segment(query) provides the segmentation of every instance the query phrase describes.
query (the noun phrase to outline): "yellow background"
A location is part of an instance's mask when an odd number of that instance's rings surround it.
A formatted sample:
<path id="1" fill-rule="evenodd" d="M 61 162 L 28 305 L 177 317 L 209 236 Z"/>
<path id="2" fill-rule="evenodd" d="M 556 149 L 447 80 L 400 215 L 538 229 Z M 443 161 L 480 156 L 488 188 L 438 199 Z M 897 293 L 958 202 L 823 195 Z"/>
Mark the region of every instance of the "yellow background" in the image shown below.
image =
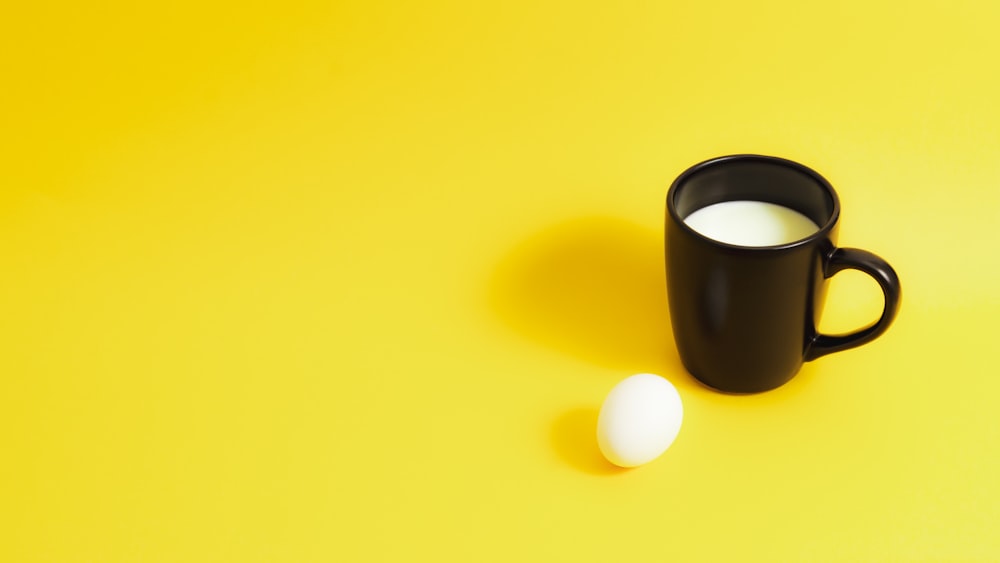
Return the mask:
<path id="1" fill-rule="evenodd" d="M 342 2 L 12 3 L 0 18 L 0 560 L 9 562 L 440 561 L 999 560 L 1000 556 L 1000 396 L 995 321 L 1000 312 L 1000 74 L 1000 8 L 996 2 L 761 2 Z M 755 396 L 724 396 L 698 386 L 679 366 L 667 316 L 661 242 L 664 195 L 671 180 L 694 162 L 735 151 L 773 154 L 800 161 L 827 176 L 842 196 L 841 244 L 874 250 L 895 266 L 904 284 L 902 309 L 896 324 L 877 342 L 810 363 L 785 388 Z M 686 409 L 681 435 L 664 457 L 634 471 L 615 470 L 600 458 L 593 435 L 598 408 L 613 384 L 636 371 L 663 374 L 679 388 Z M 844 273 L 832 285 L 823 329 L 848 330 L 872 320 L 882 305 L 876 285 L 861 274 Z"/>

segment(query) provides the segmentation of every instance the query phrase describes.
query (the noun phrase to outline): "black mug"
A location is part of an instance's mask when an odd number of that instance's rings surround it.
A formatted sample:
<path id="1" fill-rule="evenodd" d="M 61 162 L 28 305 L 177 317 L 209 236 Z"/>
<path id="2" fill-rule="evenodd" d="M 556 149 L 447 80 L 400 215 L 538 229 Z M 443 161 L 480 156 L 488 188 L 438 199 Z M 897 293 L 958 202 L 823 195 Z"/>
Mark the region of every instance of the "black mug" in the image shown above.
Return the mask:
<path id="1" fill-rule="evenodd" d="M 886 331 L 898 312 L 901 291 L 898 277 L 890 265 L 869 251 L 836 247 L 840 204 L 831 184 L 810 168 L 783 158 L 756 155 L 734 155 L 707 160 L 688 169 L 675 180 L 668 191 L 665 235 L 668 299 L 674 336 L 682 363 L 693 376 L 711 388 L 729 393 L 753 393 L 775 389 L 790 380 L 807 360 L 868 343 Z M 811 220 L 819 229 L 804 238 L 767 246 L 748 246 L 709 238 L 684 222 L 693 213 L 710 205 L 732 201 L 766 202 L 796 211 Z M 873 277 L 882 288 L 885 303 L 881 318 L 865 328 L 843 335 L 820 335 L 816 327 L 826 293 L 826 280 L 843 269 L 857 269 Z"/>

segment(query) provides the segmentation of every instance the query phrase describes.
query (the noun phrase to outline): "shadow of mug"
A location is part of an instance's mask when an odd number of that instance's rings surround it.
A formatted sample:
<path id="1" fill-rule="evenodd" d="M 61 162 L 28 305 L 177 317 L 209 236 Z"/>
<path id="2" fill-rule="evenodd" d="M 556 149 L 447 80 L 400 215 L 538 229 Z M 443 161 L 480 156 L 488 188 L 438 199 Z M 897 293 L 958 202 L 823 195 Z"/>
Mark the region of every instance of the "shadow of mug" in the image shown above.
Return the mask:
<path id="1" fill-rule="evenodd" d="M 490 293 L 491 308 L 504 323 L 529 339 L 593 364 L 617 370 L 624 375 L 639 372 L 685 374 L 675 348 L 667 305 L 662 238 L 660 233 L 619 219 L 604 217 L 589 217 L 555 225 L 517 244 L 500 263 L 493 278 Z"/>

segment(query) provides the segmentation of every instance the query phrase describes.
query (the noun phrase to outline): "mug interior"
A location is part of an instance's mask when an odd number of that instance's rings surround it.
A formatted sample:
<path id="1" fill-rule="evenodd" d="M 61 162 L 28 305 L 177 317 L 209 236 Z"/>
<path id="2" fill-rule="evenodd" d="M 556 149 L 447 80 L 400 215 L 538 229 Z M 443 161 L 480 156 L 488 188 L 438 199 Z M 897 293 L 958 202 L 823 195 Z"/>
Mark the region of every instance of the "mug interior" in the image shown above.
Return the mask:
<path id="1" fill-rule="evenodd" d="M 802 165 L 780 158 L 755 155 L 736 155 L 711 160 L 692 167 L 678 178 L 672 187 L 669 205 L 682 222 L 692 213 L 707 206 L 728 201 L 746 200 L 767 202 L 783 206 L 799 212 L 809 218 L 820 227 L 818 232 L 823 232 L 835 221 L 839 206 L 835 193 L 829 183 L 817 173 Z"/>

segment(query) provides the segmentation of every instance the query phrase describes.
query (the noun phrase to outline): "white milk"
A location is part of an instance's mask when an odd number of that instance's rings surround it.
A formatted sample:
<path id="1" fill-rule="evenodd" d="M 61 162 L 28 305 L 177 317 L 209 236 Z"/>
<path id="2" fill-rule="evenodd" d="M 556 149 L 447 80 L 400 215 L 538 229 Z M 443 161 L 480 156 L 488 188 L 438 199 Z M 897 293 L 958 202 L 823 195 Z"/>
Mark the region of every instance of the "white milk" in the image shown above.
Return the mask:
<path id="1" fill-rule="evenodd" d="M 684 220 L 687 225 L 704 236 L 729 244 L 744 246 L 771 246 L 793 242 L 807 237 L 818 231 L 819 227 L 810 219 L 797 211 L 777 204 L 757 201 L 740 200 L 717 203 L 697 210 Z"/>

